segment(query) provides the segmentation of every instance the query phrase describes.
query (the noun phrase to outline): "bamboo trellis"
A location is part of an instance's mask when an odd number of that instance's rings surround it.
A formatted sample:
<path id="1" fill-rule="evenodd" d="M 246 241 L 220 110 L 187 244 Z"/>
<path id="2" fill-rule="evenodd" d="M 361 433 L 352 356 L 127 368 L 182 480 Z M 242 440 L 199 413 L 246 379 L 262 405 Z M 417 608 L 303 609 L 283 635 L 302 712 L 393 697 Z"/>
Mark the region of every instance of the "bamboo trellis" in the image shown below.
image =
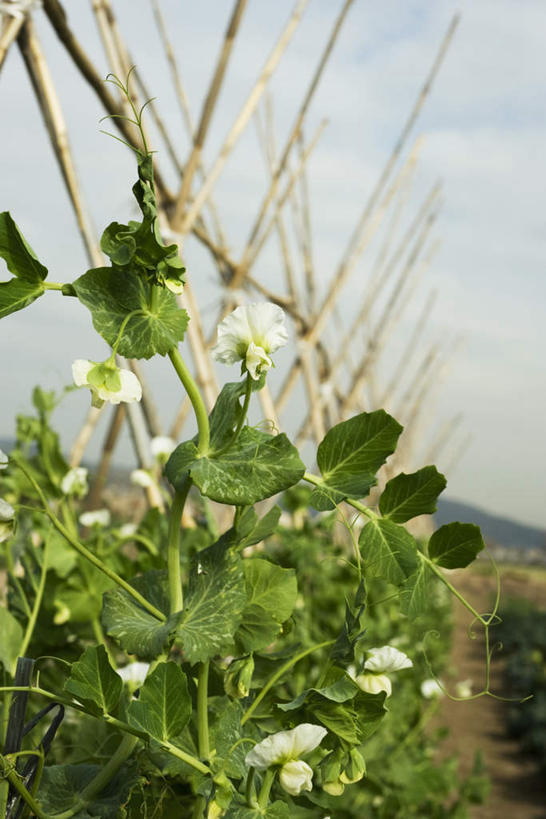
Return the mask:
<path id="1" fill-rule="evenodd" d="M 439 208 L 439 184 L 433 187 L 404 234 L 399 235 L 400 215 L 408 206 L 421 140 L 407 150 L 409 140 L 456 30 L 458 15 L 451 21 L 428 73 L 328 282 L 321 281 L 317 264 L 318 242 L 312 231 L 309 160 L 327 121 L 313 124 L 309 110 L 354 0 L 339 0 L 332 12 L 331 29 L 320 51 L 311 79 L 280 151 L 275 130 L 269 84 L 298 27 L 303 24 L 308 0 L 298 0 L 213 160 L 207 154 L 207 144 L 232 55 L 238 48 L 247 0 L 235 0 L 198 119 L 192 117 L 178 58 L 160 0 L 150 0 L 150 9 L 183 118 L 185 133 L 174 133 L 162 118 L 158 102 L 150 105 L 151 125 L 157 145 L 155 180 L 164 238 L 178 243 L 190 273 L 182 301 L 191 317 L 187 335 L 194 371 L 210 409 L 218 392 L 217 372 L 210 357 L 210 317 L 201 314 L 191 282 L 192 260 L 182 240 L 191 234 L 208 251 L 222 296 L 218 320 L 237 304 L 256 293 L 282 306 L 291 318 L 295 352 L 280 389 L 260 392 L 262 411 L 275 428 L 293 427 L 301 444 L 310 437 L 318 444 L 329 427 L 361 408 L 372 409 L 382 402 L 395 405 L 408 426 L 398 460 L 390 463 L 389 470 L 407 465 L 417 444 L 418 421 L 426 414 L 426 397 L 435 386 L 444 361 L 436 343 L 415 363 L 435 296 L 429 296 L 409 335 L 397 364 L 383 375 L 378 366 L 380 354 L 403 325 L 402 315 L 418 286 L 416 281 L 431 261 L 433 248 L 426 248 Z M 44 14 L 76 70 L 97 95 L 106 114 L 123 115 L 126 102 L 103 82 L 104 70 L 95 64 L 71 26 L 68 5 L 55 0 L 8 0 L 0 4 L 0 69 L 15 43 L 21 53 L 91 264 L 100 265 L 103 259 L 89 219 L 50 62 L 40 42 L 33 17 Z M 233 256 L 214 189 L 242 134 L 246 131 L 254 114 L 268 178 L 265 191 L 249 221 L 248 237 L 239 258 Z M 124 421 L 128 422 L 138 462 L 150 466 L 149 439 L 164 430 L 146 382 L 144 369 L 136 362 L 128 362 L 143 384 L 143 403 L 112 412 L 92 501 L 97 502 Z M 134 62 L 111 0 L 89 0 L 109 70 L 124 77 Z M 257 261 L 264 250 L 277 246 L 285 284 L 262 282 L 257 275 Z M 79 464 L 101 413 L 89 412 L 71 451 L 71 464 Z M 352 323 L 342 334 L 335 324 L 342 292 L 353 277 Z M 428 453 L 444 449 L 459 422 L 440 423 L 440 431 L 428 438 Z M 137 64 L 131 92 L 141 106 L 153 90 Z M 189 401 L 183 401 L 169 428 L 179 438 L 189 417 Z M 121 117 L 111 119 L 123 139 L 139 148 L 138 137 Z M 379 241 L 379 252 L 367 281 L 353 279 Z M 176 190 L 170 189 L 163 164 L 167 157 L 178 176 Z M 402 396 L 396 395 L 400 377 L 409 371 L 411 385 Z M 290 400 L 302 375 L 298 400 Z M 152 492 L 149 502 L 160 505 L 162 499 Z"/>

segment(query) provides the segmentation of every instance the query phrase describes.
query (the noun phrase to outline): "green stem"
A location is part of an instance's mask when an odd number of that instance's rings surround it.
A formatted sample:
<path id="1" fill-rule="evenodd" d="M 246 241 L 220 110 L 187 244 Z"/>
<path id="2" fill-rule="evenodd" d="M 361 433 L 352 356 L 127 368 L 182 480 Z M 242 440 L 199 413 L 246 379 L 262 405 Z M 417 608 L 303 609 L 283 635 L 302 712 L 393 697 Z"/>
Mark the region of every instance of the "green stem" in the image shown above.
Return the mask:
<path id="1" fill-rule="evenodd" d="M 13 459 L 28 479 L 36 491 L 43 505 L 43 510 L 59 533 L 75 548 L 78 553 L 128 593 L 141 606 L 163 623 L 167 618 L 161 611 L 154 606 L 126 581 L 106 565 L 74 537 L 69 533 L 50 508 L 43 492 L 34 478 L 16 456 L 12 455 Z"/>
<path id="2" fill-rule="evenodd" d="M 241 720 L 241 725 L 244 725 L 252 715 L 261 701 L 262 701 L 268 692 L 277 681 L 291 668 L 298 662 L 306 656 L 316 651 L 334 644 L 335 640 L 330 640 L 315 645 L 299 653 L 294 657 L 289 660 L 276 672 L 272 676 L 264 686 L 253 702 L 246 711 Z"/>
<path id="3" fill-rule="evenodd" d="M 170 610 L 171 615 L 183 609 L 183 596 L 180 561 L 180 535 L 181 521 L 184 507 L 192 482 L 188 477 L 185 482 L 183 488 L 175 493 L 170 511 L 168 533 L 168 575 Z"/>
<path id="4" fill-rule="evenodd" d="M 15 573 L 15 567 L 10 546 L 10 540 L 8 539 L 5 550 L 7 571 L 10 576 L 13 583 L 18 592 L 25 615 L 29 618 L 31 617 L 31 609 L 21 583 Z M 17 509 L 21 508 L 18 504 Z"/>
<path id="5" fill-rule="evenodd" d="M 232 436 L 224 447 L 217 451 L 215 451 L 215 455 L 218 456 L 223 454 L 232 447 L 238 438 L 247 416 L 252 390 L 252 378 L 248 372 L 247 374 L 245 388 L 245 392 L 243 405 L 236 428 L 234 431 Z"/>
<path id="6" fill-rule="evenodd" d="M 54 290 L 61 291 L 65 285 L 62 283 L 48 282 L 44 281 L 43 280 L 42 285 L 45 290 Z"/>
<path id="7" fill-rule="evenodd" d="M 245 797 L 248 807 L 256 807 L 257 803 L 256 798 L 256 793 L 254 781 L 255 779 L 255 769 L 251 767 L 248 773 L 247 778 L 245 789 Z"/>
<path id="8" fill-rule="evenodd" d="M 432 560 L 421 552 L 417 552 L 420 558 L 431 570 L 461 603 L 482 625 L 487 626 L 487 622 L 462 595 L 445 576 Z"/>
<path id="9" fill-rule="evenodd" d="M 50 700 L 57 702 L 81 712 L 102 720 L 113 727 L 125 733 L 144 739 L 150 739 L 146 733 L 104 712 L 98 716 L 94 713 L 63 695 L 55 694 L 39 687 L 33 686 L 1 686 L 0 692 L 26 691 L 38 694 Z M 202 774 L 211 774 L 211 770 L 203 763 L 191 755 L 178 748 L 168 741 L 158 741 L 159 746 L 168 753 L 186 763 Z"/>
<path id="10" fill-rule="evenodd" d="M 8 781 L 29 807 L 33 814 L 39 819 L 49 819 L 48 814 L 44 812 L 39 804 L 34 798 L 23 784 L 17 772 L 6 757 L 0 755 L 0 776 Z"/>
<path id="11" fill-rule="evenodd" d="M 262 782 L 262 784 L 258 798 L 258 805 L 264 811 L 267 807 L 271 789 L 276 773 L 276 768 L 268 768 L 265 772 Z"/>
<path id="12" fill-rule="evenodd" d="M 115 753 L 108 761 L 105 765 L 83 790 L 74 804 L 71 808 L 61 813 L 55 815 L 55 819 L 68 819 L 91 804 L 94 800 L 109 783 L 133 751 L 138 741 L 138 737 L 130 735 L 126 735 L 122 739 Z"/>
<path id="13" fill-rule="evenodd" d="M 36 623 L 38 614 L 41 604 L 45 587 L 49 549 L 49 532 L 45 540 L 42 559 L 42 563 L 40 579 L 31 614 L 27 624 L 21 647 L 20 646 L 19 656 L 25 657 Z"/>
<path id="14" fill-rule="evenodd" d="M 124 318 L 120 327 L 118 334 L 114 343 L 112 346 L 112 353 L 110 359 L 114 360 L 116 355 L 119 344 L 122 338 L 126 327 L 131 318 L 137 315 L 145 315 L 145 311 L 141 309 L 137 309 L 128 313 Z"/>
<path id="15" fill-rule="evenodd" d="M 487 626 L 490 622 L 480 615 L 476 610 L 447 579 L 443 573 L 435 563 L 426 555 L 421 552 L 417 552 L 418 556 L 422 560 L 461 603 L 482 625 Z M 346 498 L 345 502 L 366 516 L 373 522 L 378 520 L 378 516 L 370 509 L 363 504 L 350 498 Z M 305 472 L 303 479 L 315 485 L 322 485 L 321 477 Z"/>
<path id="16" fill-rule="evenodd" d="M 153 284 L 151 284 L 150 298 L 149 303 L 149 309 L 152 314 L 156 314 L 158 313 L 159 287 Z"/>
<path id="17" fill-rule="evenodd" d="M 210 431 L 207 411 L 201 395 L 197 386 L 177 348 L 173 347 L 168 353 L 170 359 L 185 389 L 192 404 L 197 421 L 198 431 L 198 451 L 199 455 L 203 455 L 208 452 L 210 441 Z"/>
<path id="18" fill-rule="evenodd" d="M 209 661 L 200 663 L 198 675 L 197 700 L 198 738 L 199 754 L 202 759 L 209 759 L 210 754 L 209 743 L 208 718 L 208 687 Z"/>

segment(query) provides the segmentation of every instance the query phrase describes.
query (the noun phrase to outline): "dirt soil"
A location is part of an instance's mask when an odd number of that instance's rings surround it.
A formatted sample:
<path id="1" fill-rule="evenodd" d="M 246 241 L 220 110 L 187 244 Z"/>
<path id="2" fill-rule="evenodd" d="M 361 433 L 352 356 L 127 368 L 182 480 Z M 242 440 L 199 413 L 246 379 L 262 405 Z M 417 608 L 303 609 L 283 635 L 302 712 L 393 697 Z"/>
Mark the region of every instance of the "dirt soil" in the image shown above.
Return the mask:
<path id="1" fill-rule="evenodd" d="M 443 754 L 459 754 L 461 775 L 469 774 L 476 750 L 481 748 L 492 785 L 489 797 L 485 805 L 472 807 L 469 812 L 472 819 L 546 819 L 546 788 L 531 758 L 521 753 L 518 742 L 506 735 L 506 716 L 507 704 L 488 697 L 483 697 L 471 702 L 454 702 L 446 698 L 442 702 L 438 723 L 449 727 L 449 737 L 443 745 Z M 455 617 L 451 666 L 454 681 L 472 679 L 474 693 L 480 690 L 484 674 L 484 644 L 482 635 L 476 629 L 476 640 L 470 640 L 467 633 L 470 617 L 461 605 L 455 603 Z M 526 597 L 542 607 L 546 606 L 546 571 L 514 568 L 502 571 L 502 599 L 513 597 Z M 495 589 L 495 579 L 478 568 L 474 572 L 453 573 L 453 582 L 479 612 L 489 612 Z M 503 694 L 503 662 L 493 660 L 491 691 Z M 490 638 L 495 639 L 493 629 Z"/>

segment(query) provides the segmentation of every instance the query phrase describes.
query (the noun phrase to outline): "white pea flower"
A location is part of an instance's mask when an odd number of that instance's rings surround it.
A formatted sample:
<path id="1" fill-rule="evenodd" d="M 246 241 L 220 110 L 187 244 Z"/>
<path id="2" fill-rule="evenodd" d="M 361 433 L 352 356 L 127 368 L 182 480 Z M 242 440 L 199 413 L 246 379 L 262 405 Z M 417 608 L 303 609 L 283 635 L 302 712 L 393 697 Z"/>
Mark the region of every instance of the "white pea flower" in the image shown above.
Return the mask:
<path id="1" fill-rule="evenodd" d="M 73 494 L 78 497 L 84 497 L 88 491 L 88 470 L 83 467 L 76 467 L 70 469 L 63 477 L 60 484 L 62 492 L 67 495 Z"/>
<path id="2" fill-rule="evenodd" d="M 267 737 L 259 743 L 246 755 L 245 764 L 263 771 L 272 766 L 280 766 L 279 780 L 281 785 L 291 796 L 297 796 L 304 790 L 311 791 L 313 772 L 309 765 L 298 758 L 312 751 L 317 748 L 327 732 L 322 726 L 304 723 L 291 730 L 278 732 Z"/>
<path id="3" fill-rule="evenodd" d="M 159 459 L 168 457 L 176 447 L 176 442 L 171 438 L 167 436 L 156 436 L 150 440 L 150 446 L 151 452 L 154 457 Z"/>
<path id="4" fill-rule="evenodd" d="M 137 662 L 132 662 L 126 666 L 118 669 L 117 672 L 124 682 L 133 687 L 140 687 L 144 682 L 149 670 L 149 663 Z"/>
<path id="5" fill-rule="evenodd" d="M 254 303 L 238 307 L 219 324 L 217 332 L 218 340 L 211 352 L 214 358 L 222 363 L 232 364 L 240 360 L 244 362 L 246 369 L 254 380 L 258 380 L 261 374 L 270 369 L 272 361 L 268 355 L 287 343 L 288 335 L 285 325 L 283 309 L 274 304 L 266 302 Z"/>
<path id="6" fill-rule="evenodd" d="M 0 449 L 0 470 L 3 469 L 7 468 L 8 463 L 9 459 L 7 455 L 4 451 Z"/>
<path id="7" fill-rule="evenodd" d="M 130 477 L 131 482 L 135 485 L 143 488 L 147 488 L 153 485 L 154 482 L 150 474 L 146 470 L 138 468 L 132 471 Z"/>
<path id="8" fill-rule="evenodd" d="M 444 693 L 442 687 L 439 682 L 433 678 L 423 680 L 421 684 L 420 689 L 422 696 L 426 699 L 431 699 L 443 696 Z"/>
<path id="9" fill-rule="evenodd" d="M 392 693 L 392 684 L 389 677 L 385 674 L 364 673 L 357 676 L 355 681 L 362 691 L 372 694 L 378 694 L 384 691 L 388 698 Z"/>
<path id="10" fill-rule="evenodd" d="M 292 796 L 297 796 L 303 791 L 312 791 L 312 786 L 313 770 L 304 760 L 294 760 L 285 763 L 281 769 L 279 776 L 279 781 L 283 789 Z"/>
<path id="11" fill-rule="evenodd" d="M 472 696 L 472 679 L 466 679 L 455 684 L 455 693 L 457 697 L 466 699 Z"/>
<path id="12" fill-rule="evenodd" d="M 106 400 L 113 404 L 124 402 L 130 403 L 141 400 L 142 390 L 139 380 L 133 372 L 119 368 L 110 361 L 99 363 L 87 360 L 77 359 L 72 363 L 72 371 L 74 383 L 79 387 L 85 386 L 90 388 L 92 395 L 92 405 L 100 408 Z"/>
<path id="13" fill-rule="evenodd" d="M 378 648 L 373 648 L 368 651 L 369 656 L 364 665 L 364 672 L 356 677 L 355 681 L 364 692 L 375 694 L 385 691 L 388 698 L 392 692 L 392 685 L 388 674 L 407 668 L 412 667 L 413 663 L 404 653 L 392 646 L 385 646 Z"/>
<path id="14" fill-rule="evenodd" d="M 125 523 L 120 527 L 119 531 L 119 535 L 123 538 L 128 538 L 132 536 L 136 533 L 138 528 L 136 524 L 132 523 Z"/>
<path id="15" fill-rule="evenodd" d="M 406 654 L 391 646 L 384 646 L 380 648 L 373 648 L 368 650 L 368 658 L 364 665 L 364 669 L 370 671 L 377 673 L 389 673 L 412 667 L 413 663 Z"/>
<path id="16" fill-rule="evenodd" d="M 88 511 L 80 515 L 79 520 L 80 524 L 85 527 L 90 527 L 94 526 L 105 527 L 109 525 L 111 521 L 111 516 L 109 510 L 105 508 L 96 510 Z"/>
<path id="17" fill-rule="evenodd" d="M 8 503 L 0 498 L 0 543 L 6 541 L 11 535 L 14 529 L 15 509 Z"/>

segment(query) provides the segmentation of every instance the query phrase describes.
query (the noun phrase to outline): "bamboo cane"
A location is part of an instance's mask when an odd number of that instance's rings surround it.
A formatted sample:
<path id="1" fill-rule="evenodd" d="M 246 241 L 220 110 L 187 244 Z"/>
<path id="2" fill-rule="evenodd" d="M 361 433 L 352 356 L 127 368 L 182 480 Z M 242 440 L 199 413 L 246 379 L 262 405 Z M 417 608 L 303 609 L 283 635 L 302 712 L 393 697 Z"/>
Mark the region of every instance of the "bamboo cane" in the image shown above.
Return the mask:
<path id="1" fill-rule="evenodd" d="M 313 254 L 311 220 L 311 205 L 308 185 L 307 170 L 305 162 L 300 178 L 301 213 L 301 222 L 300 226 L 301 236 L 301 249 L 305 281 L 308 299 L 308 313 L 312 316 L 316 311 L 316 297 L 317 299 L 314 261 Z M 298 145 L 300 162 L 302 160 L 304 152 L 304 146 L 303 131 L 301 131 L 298 137 Z"/>
<path id="2" fill-rule="evenodd" d="M 376 212 L 376 216 L 371 225 L 373 229 L 377 228 L 380 219 L 385 213 L 392 198 L 404 183 L 409 173 L 413 171 L 416 160 L 417 153 L 421 143 L 418 140 L 409 158 L 397 175 L 379 206 Z M 292 365 L 292 369 L 288 374 L 277 399 L 277 406 L 283 406 L 286 402 L 297 381 L 298 372 L 301 372 L 301 362 L 297 359 Z M 358 315 L 359 320 L 363 321 L 372 306 L 377 294 L 375 287 L 373 291 L 365 300 Z M 336 371 L 343 356 L 342 348 L 351 340 L 353 336 L 347 336 L 340 348 L 337 356 L 332 366 L 332 371 Z M 339 286 L 339 276 L 340 266 L 331 285 L 331 292 Z M 330 299 L 329 311 L 333 310 L 335 306 L 336 296 Z M 312 328 L 303 336 L 307 339 L 312 333 Z M 300 432 L 309 425 L 307 418 Z M 360 243 L 360 252 L 364 250 L 364 245 Z M 350 329 L 354 332 L 355 321 Z"/>
<path id="3" fill-rule="evenodd" d="M 256 242 L 264 219 L 270 205 L 275 196 L 281 175 L 285 169 L 288 158 L 301 129 L 308 109 L 341 29 L 343 23 L 353 0 L 345 0 L 341 10 L 336 20 L 302 103 L 285 145 L 270 185 L 262 202 L 246 243 L 240 262 L 229 286 L 235 289 L 240 287 L 248 269 L 251 265 L 252 249 Z"/>
<path id="4" fill-rule="evenodd" d="M 440 429 L 435 438 L 426 452 L 424 459 L 424 463 L 436 463 L 438 460 L 450 439 L 453 435 L 454 431 L 458 429 L 463 419 L 463 413 L 459 412 L 443 424 Z"/>
<path id="5" fill-rule="evenodd" d="M 454 451 L 450 460 L 446 464 L 444 471 L 450 476 L 456 469 L 460 461 L 463 457 L 473 440 L 473 435 L 469 432 Z"/>
<path id="6" fill-rule="evenodd" d="M 10 48 L 17 38 L 25 20 L 25 15 L 15 8 L 11 11 L 6 8 L 2 11 L 5 15 L 9 15 L 9 19 L 2 18 L 3 21 L 2 30 L 0 34 L 0 69 L 1 69 Z"/>
<path id="7" fill-rule="evenodd" d="M 272 176 L 276 161 L 276 150 L 272 100 L 269 93 L 266 97 L 266 123 L 262 122 L 258 108 L 255 115 L 258 137 L 267 170 Z M 285 277 L 285 281 L 290 298 L 295 305 L 299 304 L 293 266 L 287 234 L 282 213 L 279 211 L 276 216 L 275 227 L 279 242 L 279 246 Z"/>
<path id="8" fill-rule="evenodd" d="M 182 116 L 183 121 L 190 141 L 193 144 L 194 134 L 194 129 L 188 101 L 182 82 L 177 62 L 160 6 L 159 0 L 151 0 L 155 20 L 161 42 L 162 42 Z M 207 204 L 212 221 L 217 243 L 224 249 L 227 244 L 223 229 L 220 222 L 216 205 L 211 194 L 208 198 Z M 205 170 L 201 159 L 197 168 L 203 181 L 205 178 Z M 180 175 L 183 170 L 183 166 L 180 162 Z"/>
<path id="9" fill-rule="evenodd" d="M 91 509 L 97 508 L 100 504 L 101 497 L 109 472 L 112 457 L 119 434 L 123 425 L 126 413 L 126 406 L 123 402 L 115 407 L 103 445 L 102 454 L 94 480 L 86 502 L 86 506 Z"/>
<path id="10" fill-rule="evenodd" d="M 86 416 L 84 423 L 79 431 L 77 436 L 72 445 L 69 456 L 69 464 L 71 468 L 78 467 L 82 461 L 85 451 L 100 418 L 104 410 L 105 404 L 100 408 L 90 407 Z"/>
<path id="11" fill-rule="evenodd" d="M 18 42 L 42 115 L 54 152 L 70 198 L 79 228 L 90 263 L 96 266 L 101 264 L 102 258 L 83 201 L 69 143 L 65 119 L 60 104 L 33 22 L 30 18 L 25 21 L 19 35 Z"/>
<path id="12" fill-rule="evenodd" d="M 158 410 L 151 391 L 145 379 L 140 362 L 136 359 L 129 359 L 128 362 L 131 369 L 140 381 L 142 388 L 142 395 L 141 404 L 147 428 L 151 437 L 162 436 L 162 426 Z"/>
<path id="13" fill-rule="evenodd" d="M 375 353 L 375 349 L 387 327 L 390 315 L 396 307 L 408 278 L 419 256 L 427 236 L 435 221 L 437 214 L 433 213 L 427 219 L 404 266 L 380 317 L 369 339 L 366 351 L 357 369 L 358 373 L 349 394 L 343 403 L 340 412 L 343 417 L 350 409 L 366 380 L 368 370 Z"/>
<path id="14" fill-rule="evenodd" d="M 434 81 L 450 44 L 459 21 L 460 16 L 456 14 L 453 18 L 444 37 L 425 81 L 418 94 L 414 104 L 390 155 L 349 241 L 347 249 L 338 269 L 335 286 L 331 288 L 319 310 L 311 332 L 308 339 L 311 343 L 318 337 L 337 297 L 340 290 L 352 271 L 351 259 L 358 254 L 359 248 L 367 232 L 367 225 L 394 166 L 400 155 L 417 119 Z"/>
<path id="15" fill-rule="evenodd" d="M 215 69 L 203 106 L 198 128 L 194 138 L 192 151 L 185 167 L 182 182 L 176 203 L 172 224 L 175 229 L 179 229 L 187 202 L 190 195 L 193 177 L 200 160 L 202 151 L 214 110 L 217 102 L 238 30 L 247 4 L 247 0 L 236 0 Z"/>
<path id="16" fill-rule="evenodd" d="M 77 68 L 98 96 L 108 114 L 116 115 L 112 122 L 127 142 L 138 149 L 142 149 L 142 144 L 138 135 L 134 128 L 119 115 L 124 113 L 124 110 L 113 97 L 91 61 L 69 26 L 66 14 L 59 0 L 43 0 L 43 8 L 58 37 L 65 47 Z M 154 179 L 160 201 L 169 203 L 173 201 L 174 195 L 169 189 L 159 169 L 154 172 Z"/>
<path id="17" fill-rule="evenodd" d="M 179 229 L 182 234 L 189 232 L 210 194 L 212 189 L 239 137 L 246 127 L 266 87 L 268 82 L 291 39 L 299 23 L 308 0 L 298 0 L 294 9 L 273 50 L 266 61 L 255 84 L 224 141 L 223 145 L 213 165 L 191 205 L 179 223 L 174 219 L 173 226 Z"/>
<path id="18" fill-rule="evenodd" d="M 411 359 L 414 354 L 431 313 L 437 297 L 437 290 L 432 290 L 429 294 L 422 311 L 416 323 L 412 334 L 397 365 L 389 382 L 380 399 L 380 406 L 388 406 L 394 393 L 404 374 L 408 369 Z"/>

